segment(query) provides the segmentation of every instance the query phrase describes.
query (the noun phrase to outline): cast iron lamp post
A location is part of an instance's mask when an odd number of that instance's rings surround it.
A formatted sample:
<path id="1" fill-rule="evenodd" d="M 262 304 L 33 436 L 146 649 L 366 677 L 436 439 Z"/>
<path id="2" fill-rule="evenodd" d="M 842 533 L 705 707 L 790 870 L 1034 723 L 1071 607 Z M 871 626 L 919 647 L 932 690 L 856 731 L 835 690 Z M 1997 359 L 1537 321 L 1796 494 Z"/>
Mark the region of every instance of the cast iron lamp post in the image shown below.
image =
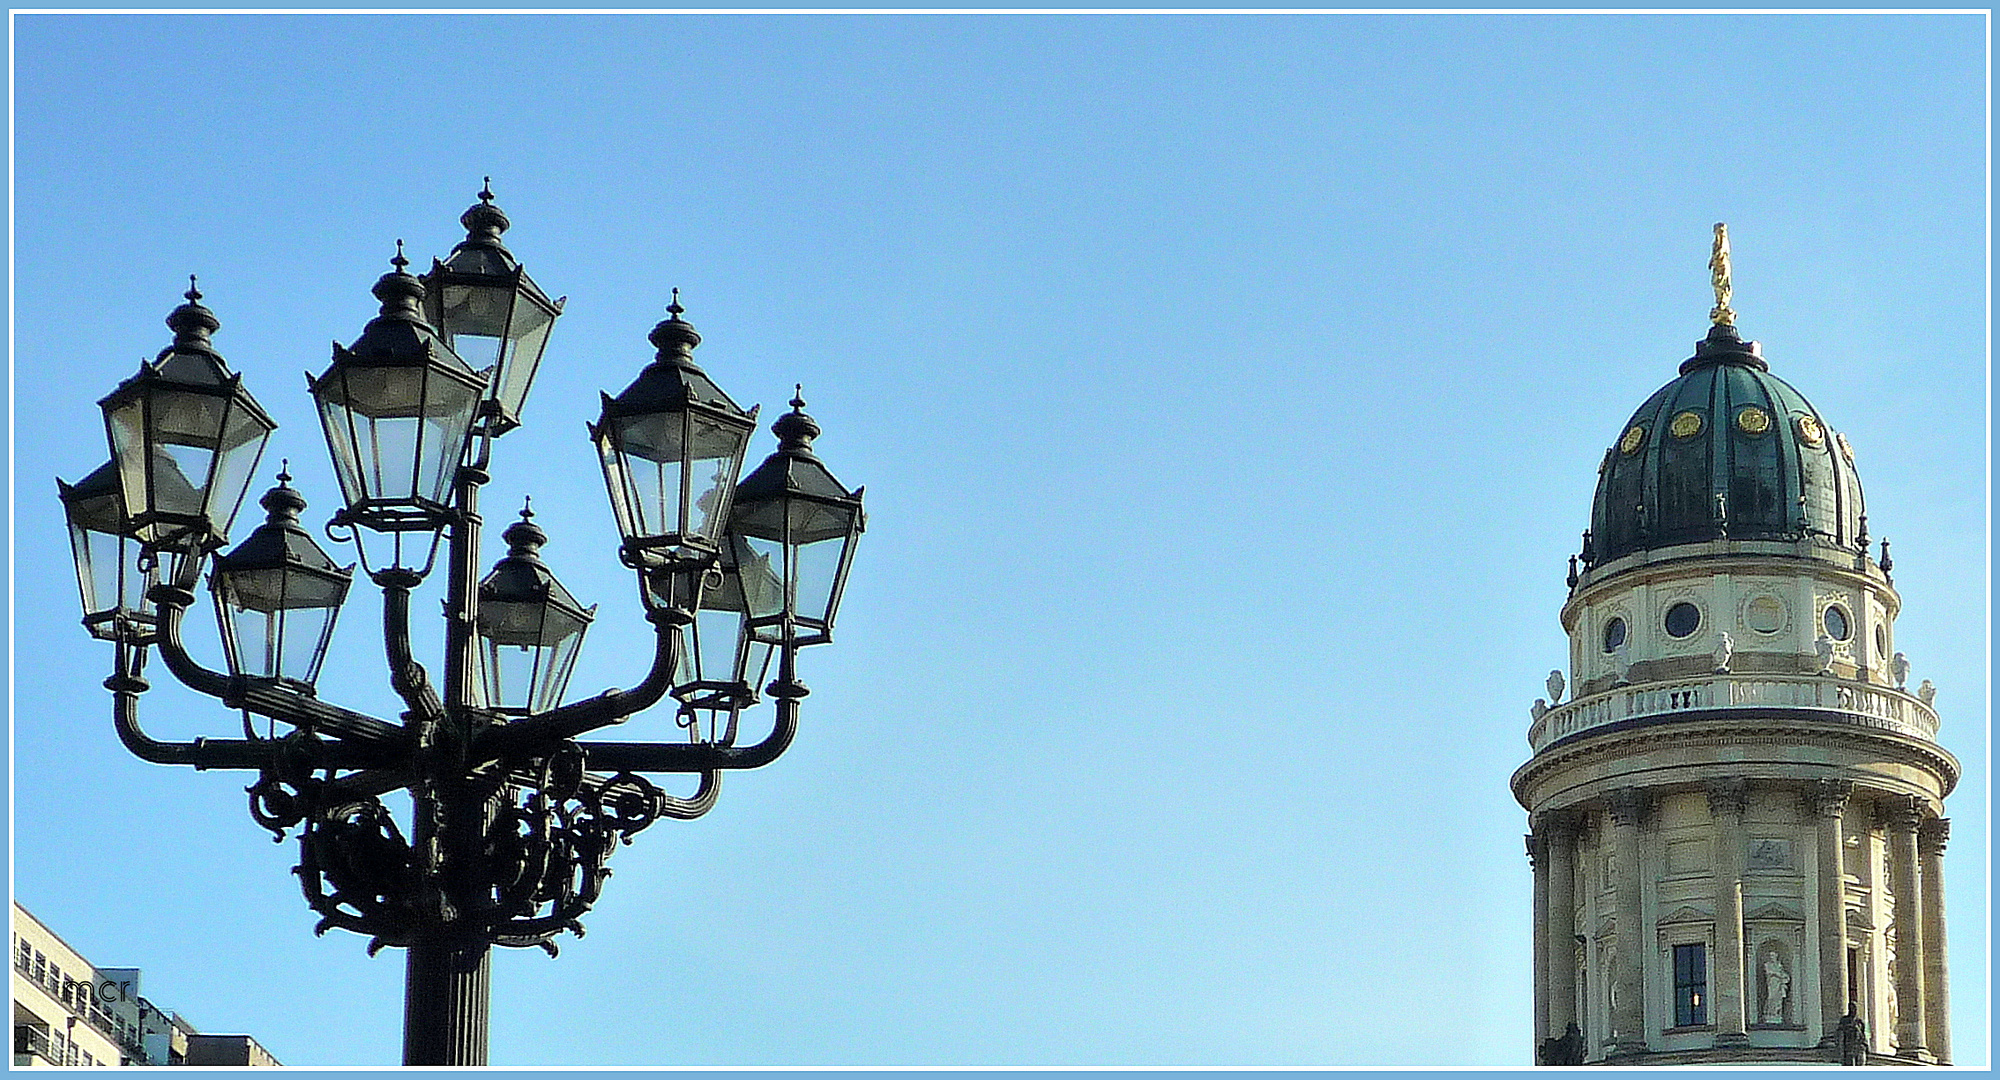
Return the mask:
<path id="1" fill-rule="evenodd" d="M 739 484 L 736 479 L 756 423 L 693 363 L 697 335 L 676 299 L 650 336 L 657 356 L 590 426 L 622 544 L 657 640 L 650 670 L 636 686 L 563 705 L 563 691 L 594 610 L 577 602 L 540 557 L 548 538 L 526 509 L 504 535 L 510 551 L 480 578 L 478 489 L 488 481 L 493 442 L 515 428 L 562 301 L 549 301 L 499 241 L 509 222 L 486 189 L 462 218 L 468 238 L 421 279 L 406 272 L 401 250 L 373 289 L 382 311 L 321 375 L 307 377 L 345 501 L 327 526 L 330 539 L 354 543 L 362 571 L 382 592 L 387 676 L 405 711 L 386 720 L 320 700 L 314 685 L 352 578 L 298 524 L 306 503 L 283 470 L 261 503 L 269 518 L 235 549 L 219 555 L 274 425 L 209 341 L 219 323 L 193 287 L 167 320 L 176 340 L 102 401 L 113 460 L 74 485 L 57 481 L 71 531 L 86 629 L 115 643 L 114 725 L 125 746 L 147 762 L 250 771 L 249 814 L 280 841 L 296 833 L 302 893 L 325 930 L 343 929 L 407 951 L 405 1064 L 484 1065 L 492 946 L 555 948 L 598 898 L 613 848 L 660 818 L 695 819 L 715 805 L 721 772 L 764 766 L 789 747 L 806 687 L 796 678 L 796 650 L 827 641 L 863 519 L 861 494 L 836 482 L 810 447 L 819 430 L 798 399 L 775 425 L 780 448 Z M 149 649 L 178 681 L 243 713 L 243 738 L 156 741 L 138 723 Z M 441 543 L 445 557 L 444 677 L 435 685 L 411 652 L 410 594 L 435 570 Z M 227 671 L 202 666 L 184 647 L 181 623 L 208 564 Z M 679 728 L 670 741 L 605 741 L 580 738 L 671 699 Z M 770 732 L 754 743 L 738 743 L 739 720 L 767 694 L 774 706 Z M 694 795 L 669 796 L 641 774 L 694 774 Z M 407 788 L 412 818 L 400 826 L 381 797 Z M 288 726 L 258 734 L 252 715 Z"/>

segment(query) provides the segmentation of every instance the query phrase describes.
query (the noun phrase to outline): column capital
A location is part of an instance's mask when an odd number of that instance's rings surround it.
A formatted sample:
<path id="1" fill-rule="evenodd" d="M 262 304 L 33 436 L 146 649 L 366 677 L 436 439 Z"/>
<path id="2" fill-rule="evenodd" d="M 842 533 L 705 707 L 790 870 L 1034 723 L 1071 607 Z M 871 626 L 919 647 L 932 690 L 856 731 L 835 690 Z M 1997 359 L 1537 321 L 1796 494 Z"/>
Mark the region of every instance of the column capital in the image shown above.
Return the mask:
<path id="1" fill-rule="evenodd" d="M 1584 815 L 1574 809 L 1545 810 L 1531 816 L 1531 827 L 1535 834 L 1557 842 L 1574 841 L 1583 827 Z"/>
<path id="2" fill-rule="evenodd" d="M 1844 780 L 1820 780 L 1809 786 L 1807 793 L 1817 816 L 1837 818 L 1843 814 L 1853 790 L 1853 782 Z"/>
<path id="3" fill-rule="evenodd" d="M 1539 870 L 1543 864 L 1546 853 L 1547 842 L 1544 836 L 1536 832 L 1531 832 L 1524 835 L 1526 855 L 1531 865 L 1531 869 Z"/>
<path id="4" fill-rule="evenodd" d="M 1926 807 L 1922 799 L 1913 795 L 1899 795 L 1879 799 L 1876 803 L 1876 813 L 1883 825 L 1894 833 L 1914 833 L 1924 821 Z"/>
<path id="5" fill-rule="evenodd" d="M 1746 810 L 1748 781 L 1741 778 L 1710 780 L 1705 787 L 1710 814 L 1720 817 L 1741 817 Z"/>
<path id="6" fill-rule="evenodd" d="M 1651 800 L 1649 793 L 1641 788 L 1619 788 L 1606 794 L 1608 809 L 1614 825 L 1640 825 L 1649 808 Z"/>
<path id="7" fill-rule="evenodd" d="M 1946 818 L 1933 818 L 1922 823 L 1918 829 L 1918 842 L 1920 851 L 1923 855 L 1933 857 L 1942 855 L 1949 839 L 1950 827 L 1950 820 Z"/>

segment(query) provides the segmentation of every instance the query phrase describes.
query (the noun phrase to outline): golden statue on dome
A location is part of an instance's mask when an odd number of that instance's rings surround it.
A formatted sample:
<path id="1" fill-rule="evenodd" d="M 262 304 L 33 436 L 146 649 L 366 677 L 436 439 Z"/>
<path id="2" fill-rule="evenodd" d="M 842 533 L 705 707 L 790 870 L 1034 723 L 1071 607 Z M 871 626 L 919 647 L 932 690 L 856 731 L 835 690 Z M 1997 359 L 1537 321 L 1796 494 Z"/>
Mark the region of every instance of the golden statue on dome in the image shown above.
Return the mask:
<path id="1" fill-rule="evenodd" d="M 1731 277 L 1730 250 L 1726 224 L 1718 222 L 1714 227 L 1714 238 L 1711 258 L 1709 264 L 1716 303 L 1710 314 L 1713 324 L 1733 328 L 1735 323 L 1735 313 L 1730 306 L 1731 292 Z"/>

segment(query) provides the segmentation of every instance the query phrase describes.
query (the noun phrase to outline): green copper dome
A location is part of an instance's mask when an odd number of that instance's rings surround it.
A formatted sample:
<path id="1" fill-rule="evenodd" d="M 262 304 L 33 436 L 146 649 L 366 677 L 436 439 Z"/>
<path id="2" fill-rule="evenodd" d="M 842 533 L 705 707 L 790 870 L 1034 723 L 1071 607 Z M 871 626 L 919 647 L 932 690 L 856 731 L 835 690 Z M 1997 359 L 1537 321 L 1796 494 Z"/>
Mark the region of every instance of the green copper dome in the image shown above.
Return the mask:
<path id="1" fill-rule="evenodd" d="M 1857 551 L 1866 547 L 1864 502 L 1848 444 L 1797 390 L 1770 373 L 1756 343 L 1743 341 L 1731 325 L 1716 325 L 1680 369 L 1680 377 L 1658 390 L 1633 414 L 1604 458 L 1595 495 L 1584 561 L 1599 565 L 1636 551 L 1720 539 L 1811 540 Z"/>

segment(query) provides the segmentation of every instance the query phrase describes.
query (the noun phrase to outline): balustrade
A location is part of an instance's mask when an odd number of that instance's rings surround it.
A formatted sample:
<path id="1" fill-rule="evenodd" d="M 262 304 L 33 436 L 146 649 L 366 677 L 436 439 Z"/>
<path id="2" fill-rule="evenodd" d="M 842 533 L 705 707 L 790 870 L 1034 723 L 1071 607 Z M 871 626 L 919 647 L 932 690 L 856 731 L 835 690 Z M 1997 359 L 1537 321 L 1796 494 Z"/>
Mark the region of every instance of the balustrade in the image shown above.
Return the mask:
<path id="1" fill-rule="evenodd" d="M 1849 682 L 1821 676 L 1737 675 L 1724 673 L 1700 679 L 1621 687 L 1565 703 L 1547 711 L 1529 729 L 1529 743 L 1537 751 L 1568 736 L 1624 720 L 1683 711 L 1776 708 L 1820 710 L 1829 713 L 1829 719 L 1935 741 L 1939 718 L 1927 705 L 1903 691 Z"/>

